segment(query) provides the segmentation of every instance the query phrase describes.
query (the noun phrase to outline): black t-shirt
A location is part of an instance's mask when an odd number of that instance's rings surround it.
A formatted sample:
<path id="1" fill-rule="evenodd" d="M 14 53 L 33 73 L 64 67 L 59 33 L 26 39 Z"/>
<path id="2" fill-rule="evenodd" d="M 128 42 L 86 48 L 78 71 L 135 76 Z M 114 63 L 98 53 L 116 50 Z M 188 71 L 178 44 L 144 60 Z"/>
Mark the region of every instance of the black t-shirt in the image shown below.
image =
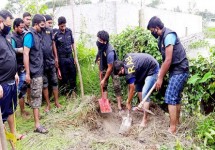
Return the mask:
<path id="1" fill-rule="evenodd" d="M 12 46 L 1 34 L 0 32 L 0 67 L 0 84 L 9 82 L 15 79 L 15 75 L 17 70 L 16 56 L 15 52 L 12 47 Z"/>
<path id="2" fill-rule="evenodd" d="M 59 55 L 62 54 L 70 54 L 72 51 L 71 45 L 74 44 L 74 39 L 72 33 L 72 31 L 68 28 L 66 28 L 64 33 L 63 33 L 58 29 L 56 33 L 55 31 L 54 39 L 56 43 L 57 50 Z"/>
<path id="3" fill-rule="evenodd" d="M 156 59 L 150 55 L 145 53 L 130 53 L 126 55 L 124 61 L 124 66 L 127 83 L 131 78 L 135 78 L 135 84 L 138 83 L 144 83 L 144 81 L 146 77 L 154 74 L 158 72 L 159 68 L 159 65 Z"/>
<path id="4" fill-rule="evenodd" d="M 51 28 L 46 28 L 46 30 L 42 32 L 42 47 L 44 59 L 44 67 L 47 68 L 50 66 L 54 65 L 55 64 L 54 61 L 53 46 L 52 48 L 53 38 L 53 32 Z"/>

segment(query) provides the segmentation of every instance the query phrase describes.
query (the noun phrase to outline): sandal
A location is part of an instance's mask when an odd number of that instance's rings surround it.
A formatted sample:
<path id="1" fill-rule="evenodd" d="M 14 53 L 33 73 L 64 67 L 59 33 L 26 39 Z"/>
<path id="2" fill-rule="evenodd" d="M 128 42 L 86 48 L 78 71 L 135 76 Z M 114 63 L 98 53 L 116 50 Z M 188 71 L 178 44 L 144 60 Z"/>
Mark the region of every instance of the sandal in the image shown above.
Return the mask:
<path id="1" fill-rule="evenodd" d="M 34 130 L 34 132 L 40 133 L 43 134 L 47 134 L 48 132 L 48 130 L 44 127 L 40 125 L 39 127 Z"/>

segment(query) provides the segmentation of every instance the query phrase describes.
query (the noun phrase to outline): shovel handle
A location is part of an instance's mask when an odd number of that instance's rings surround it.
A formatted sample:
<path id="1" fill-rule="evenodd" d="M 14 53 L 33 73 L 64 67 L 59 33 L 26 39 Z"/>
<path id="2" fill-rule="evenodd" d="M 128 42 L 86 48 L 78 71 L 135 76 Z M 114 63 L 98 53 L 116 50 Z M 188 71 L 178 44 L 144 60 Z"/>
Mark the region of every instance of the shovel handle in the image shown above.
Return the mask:
<path id="1" fill-rule="evenodd" d="M 156 83 L 154 83 L 154 84 L 150 90 L 147 94 L 143 99 L 141 103 L 140 101 L 140 104 L 137 106 L 140 108 L 142 108 L 144 103 L 148 98 L 151 94 L 154 89 L 155 89 Z"/>

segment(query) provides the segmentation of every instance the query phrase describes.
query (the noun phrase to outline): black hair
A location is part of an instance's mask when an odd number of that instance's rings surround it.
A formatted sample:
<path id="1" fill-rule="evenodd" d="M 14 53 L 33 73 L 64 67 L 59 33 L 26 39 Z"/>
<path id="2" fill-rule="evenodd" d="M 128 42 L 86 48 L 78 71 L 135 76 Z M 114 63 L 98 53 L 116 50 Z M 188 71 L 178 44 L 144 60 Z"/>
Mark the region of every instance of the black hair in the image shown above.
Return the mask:
<path id="1" fill-rule="evenodd" d="M 13 29 L 15 29 L 15 27 L 19 27 L 21 23 L 25 23 L 24 22 L 21 18 L 16 18 L 13 23 Z"/>
<path id="2" fill-rule="evenodd" d="M 62 16 L 58 18 L 58 25 L 61 25 L 66 23 L 66 18 Z"/>
<path id="3" fill-rule="evenodd" d="M 113 65 L 113 69 L 114 75 L 118 75 L 118 74 L 120 71 L 123 66 L 124 68 L 124 64 L 123 61 L 120 61 L 118 60 L 114 62 Z"/>
<path id="4" fill-rule="evenodd" d="M 31 14 L 29 12 L 25 12 L 24 14 L 23 12 L 23 18 L 28 17 L 30 16 L 31 18 Z"/>
<path id="5" fill-rule="evenodd" d="M 45 22 L 45 20 L 44 16 L 43 16 L 39 14 L 35 14 L 32 20 L 32 26 L 36 26 L 34 25 L 38 24 L 42 22 Z"/>
<path id="6" fill-rule="evenodd" d="M 5 10 L 1 10 L 0 12 L 0 16 L 4 19 L 8 19 L 6 18 L 10 17 L 8 18 L 13 19 L 13 17 L 11 13 L 9 11 Z"/>
<path id="7" fill-rule="evenodd" d="M 49 15 L 44 15 L 44 16 L 46 20 L 47 21 L 52 20 L 52 17 Z"/>
<path id="8" fill-rule="evenodd" d="M 107 31 L 101 30 L 103 31 L 99 31 L 97 34 L 97 37 L 104 41 L 109 42 L 109 33 Z"/>
<path id="9" fill-rule="evenodd" d="M 158 27 L 159 29 L 163 29 L 164 25 L 162 21 L 160 20 L 161 19 L 156 16 L 155 16 L 151 18 L 147 26 L 148 31 L 150 28 L 154 28 Z"/>

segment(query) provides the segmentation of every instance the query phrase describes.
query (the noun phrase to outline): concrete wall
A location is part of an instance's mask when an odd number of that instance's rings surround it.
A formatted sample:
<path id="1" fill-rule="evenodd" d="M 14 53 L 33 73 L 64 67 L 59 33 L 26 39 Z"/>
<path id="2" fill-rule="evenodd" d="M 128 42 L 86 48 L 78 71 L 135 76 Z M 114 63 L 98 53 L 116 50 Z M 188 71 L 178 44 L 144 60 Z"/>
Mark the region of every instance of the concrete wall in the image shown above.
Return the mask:
<path id="1" fill-rule="evenodd" d="M 113 2 L 109 2 L 105 3 L 89 4 L 76 6 L 74 9 L 75 17 L 75 25 L 76 39 L 77 39 L 81 31 L 89 34 L 95 36 L 99 30 L 107 30 L 111 34 L 115 33 L 119 33 L 127 27 L 130 26 L 139 26 L 139 10 L 140 10 L 139 6 L 134 5 L 130 4 L 125 4 Z M 155 9 L 147 7 L 143 9 L 144 21 L 144 26 L 146 27 L 149 20 L 152 16 L 156 15 L 160 17 L 166 26 L 177 32 L 180 37 L 197 33 L 202 32 L 202 17 L 188 14 L 172 12 L 168 11 Z M 71 6 L 67 6 L 59 9 L 56 13 L 56 19 L 60 16 L 65 16 L 67 19 L 67 26 L 72 28 L 72 19 Z"/>

